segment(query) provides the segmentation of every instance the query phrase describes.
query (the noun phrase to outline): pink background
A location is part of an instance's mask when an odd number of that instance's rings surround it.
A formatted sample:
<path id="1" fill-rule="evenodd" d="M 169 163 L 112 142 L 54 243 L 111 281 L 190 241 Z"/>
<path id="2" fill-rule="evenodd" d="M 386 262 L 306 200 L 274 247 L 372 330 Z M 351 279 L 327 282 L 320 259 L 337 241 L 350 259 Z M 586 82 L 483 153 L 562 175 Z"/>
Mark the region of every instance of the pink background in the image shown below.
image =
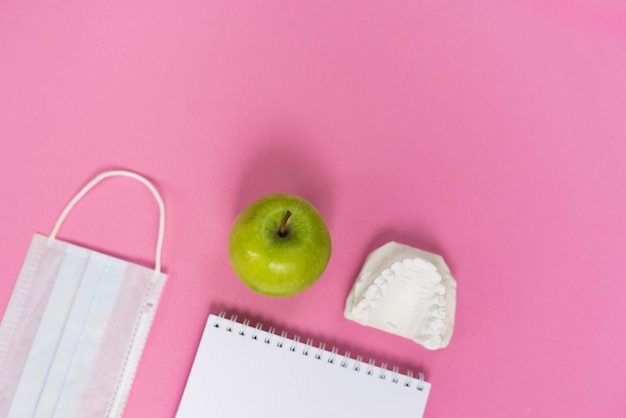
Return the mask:
<path id="1" fill-rule="evenodd" d="M 172 417 L 179 401 L 207 313 L 226 309 L 405 368 L 422 369 L 433 386 L 425 417 L 626 417 L 626 261 L 626 4 L 623 0 L 469 1 L 420 0 L 388 2 L 342 1 L 66 1 L 2 0 L 0 8 L 0 312 L 4 312 L 33 232 L 49 233 L 63 206 L 84 183 L 101 171 L 114 168 L 133 169 L 151 178 L 162 192 L 168 209 L 163 262 L 169 277 L 124 417 Z M 431 353 L 412 342 L 349 322 L 342 317 L 344 301 L 367 253 L 391 239 L 444 255 L 459 283 L 455 333 L 448 348 Z M 333 255 L 323 278 L 307 292 L 289 299 L 272 299 L 252 293 L 233 276 L 225 249 L 231 221 L 254 198 L 274 191 L 294 192 L 311 200 L 327 219 L 333 238 Z M 59 237 L 151 266 L 158 212 L 147 190 L 127 179 L 107 180 L 74 210 Z"/>

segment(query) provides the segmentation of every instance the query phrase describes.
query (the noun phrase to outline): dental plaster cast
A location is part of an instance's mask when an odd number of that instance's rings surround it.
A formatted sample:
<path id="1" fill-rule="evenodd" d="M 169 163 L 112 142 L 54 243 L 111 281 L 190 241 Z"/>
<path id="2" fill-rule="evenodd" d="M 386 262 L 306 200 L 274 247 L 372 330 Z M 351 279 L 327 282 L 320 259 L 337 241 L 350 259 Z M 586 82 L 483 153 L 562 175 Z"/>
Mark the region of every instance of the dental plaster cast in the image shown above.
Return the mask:
<path id="1" fill-rule="evenodd" d="M 441 256 L 394 242 L 389 242 L 371 253 L 367 258 L 347 298 L 344 315 L 347 319 L 410 339 L 430 350 L 443 348 L 448 345 L 452 335 L 456 302 L 456 282 L 444 260 Z"/>

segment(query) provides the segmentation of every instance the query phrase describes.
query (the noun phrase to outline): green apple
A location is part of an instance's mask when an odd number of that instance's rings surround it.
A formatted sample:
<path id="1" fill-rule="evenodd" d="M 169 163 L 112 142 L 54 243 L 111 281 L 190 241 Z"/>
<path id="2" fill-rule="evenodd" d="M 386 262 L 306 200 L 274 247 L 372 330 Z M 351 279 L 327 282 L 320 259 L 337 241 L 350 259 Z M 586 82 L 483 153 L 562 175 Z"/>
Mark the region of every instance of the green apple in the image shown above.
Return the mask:
<path id="1" fill-rule="evenodd" d="M 272 194 L 261 198 L 250 205 L 236 218 L 229 237 L 229 256 L 233 269 L 238 277 L 249 287 L 255 291 L 265 295 L 284 297 L 295 295 L 310 287 L 323 273 L 328 263 L 331 253 L 331 240 L 327 226 L 317 209 L 305 199 L 291 194 Z"/>

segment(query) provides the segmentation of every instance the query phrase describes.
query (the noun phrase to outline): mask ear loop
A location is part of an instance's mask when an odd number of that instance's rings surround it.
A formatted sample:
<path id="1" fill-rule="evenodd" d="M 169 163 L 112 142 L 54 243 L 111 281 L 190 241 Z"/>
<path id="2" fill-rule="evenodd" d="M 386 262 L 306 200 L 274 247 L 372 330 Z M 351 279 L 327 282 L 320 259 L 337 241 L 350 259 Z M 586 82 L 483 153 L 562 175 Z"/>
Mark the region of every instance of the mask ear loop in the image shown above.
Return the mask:
<path id="1" fill-rule="evenodd" d="M 72 199 L 63 210 L 56 223 L 49 237 L 49 241 L 54 241 L 62 224 L 69 213 L 76 204 L 97 184 L 105 178 L 117 176 L 128 177 L 136 180 L 145 185 L 150 191 L 156 199 L 159 209 L 160 216 L 159 221 L 158 234 L 155 259 L 155 272 L 157 275 L 161 273 L 161 258 L 165 225 L 165 207 L 162 198 L 152 183 L 144 177 L 134 172 L 123 170 L 114 170 L 101 173 L 84 186 Z"/>

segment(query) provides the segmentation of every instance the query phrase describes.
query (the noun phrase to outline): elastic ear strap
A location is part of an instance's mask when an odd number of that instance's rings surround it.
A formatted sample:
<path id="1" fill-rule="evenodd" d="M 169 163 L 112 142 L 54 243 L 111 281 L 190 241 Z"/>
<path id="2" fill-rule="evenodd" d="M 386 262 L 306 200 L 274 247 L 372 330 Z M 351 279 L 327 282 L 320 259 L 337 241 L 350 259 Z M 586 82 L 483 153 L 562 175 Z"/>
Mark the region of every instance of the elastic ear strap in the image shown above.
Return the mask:
<path id="1" fill-rule="evenodd" d="M 105 178 L 116 176 L 129 177 L 134 179 L 145 185 L 152 193 L 158 204 L 160 214 L 158 235 L 157 242 L 155 260 L 155 269 L 157 273 L 161 273 L 161 258 L 165 224 L 165 207 L 162 199 L 157 190 L 149 180 L 138 174 L 133 172 L 122 170 L 115 170 L 101 173 L 82 188 L 67 205 L 59 217 L 49 237 L 52 240 L 56 239 L 57 234 L 63 222 L 76 203 L 82 199 L 93 187 Z"/>

